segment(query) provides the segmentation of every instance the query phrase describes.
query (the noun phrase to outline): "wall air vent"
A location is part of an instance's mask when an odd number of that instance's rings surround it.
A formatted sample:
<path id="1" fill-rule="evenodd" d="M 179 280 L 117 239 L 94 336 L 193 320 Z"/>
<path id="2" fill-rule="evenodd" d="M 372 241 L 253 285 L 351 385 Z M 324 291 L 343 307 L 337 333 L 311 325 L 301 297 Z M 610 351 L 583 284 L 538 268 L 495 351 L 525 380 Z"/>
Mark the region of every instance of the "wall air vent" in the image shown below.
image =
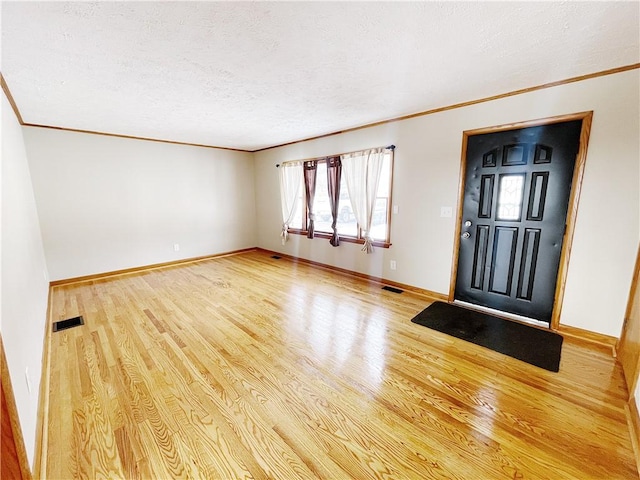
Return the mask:
<path id="1" fill-rule="evenodd" d="M 82 316 L 72 318 L 68 319 L 59 321 L 53 323 L 53 332 L 64 330 L 78 326 L 84 325 L 84 320 Z"/>

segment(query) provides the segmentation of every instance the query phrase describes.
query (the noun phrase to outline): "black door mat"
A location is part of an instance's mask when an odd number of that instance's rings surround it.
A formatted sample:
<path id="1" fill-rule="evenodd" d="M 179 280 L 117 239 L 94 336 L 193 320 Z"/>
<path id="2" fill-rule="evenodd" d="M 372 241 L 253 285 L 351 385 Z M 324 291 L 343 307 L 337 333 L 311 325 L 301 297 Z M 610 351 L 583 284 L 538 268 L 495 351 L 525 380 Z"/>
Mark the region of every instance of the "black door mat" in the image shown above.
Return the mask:
<path id="1" fill-rule="evenodd" d="M 559 372 L 559 367 L 563 337 L 556 333 L 457 306 L 442 302 L 434 302 L 410 321 L 412 322 L 487 348 L 544 369 L 554 372 Z"/>

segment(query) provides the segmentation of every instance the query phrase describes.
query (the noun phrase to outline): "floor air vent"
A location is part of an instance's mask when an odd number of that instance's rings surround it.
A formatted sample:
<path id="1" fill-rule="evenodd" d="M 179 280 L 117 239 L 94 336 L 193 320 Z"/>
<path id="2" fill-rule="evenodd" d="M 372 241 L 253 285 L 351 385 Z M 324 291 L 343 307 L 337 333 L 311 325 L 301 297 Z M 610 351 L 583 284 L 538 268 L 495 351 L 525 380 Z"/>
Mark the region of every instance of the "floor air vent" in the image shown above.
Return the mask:
<path id="1" fill-rule="evenodd" d="M 385 290 L 398 294 L 403 293 L 403 290 L 394 287 L 388 286 L 383 286 L 382 289 Z"/>
<path id="2" fill-rule="evenodd" d="M 281 256 L 276 255 L 272 255 L 271 258 L 274 259 L 278 260 L 282 258 Z"/>
<path id="3" fill-rule="evenodd" d="M 85 324 L 82 316 L 72 318 L 68 319 L 59 321 L 53 323 L 53 332 L 64 330 Z"/>

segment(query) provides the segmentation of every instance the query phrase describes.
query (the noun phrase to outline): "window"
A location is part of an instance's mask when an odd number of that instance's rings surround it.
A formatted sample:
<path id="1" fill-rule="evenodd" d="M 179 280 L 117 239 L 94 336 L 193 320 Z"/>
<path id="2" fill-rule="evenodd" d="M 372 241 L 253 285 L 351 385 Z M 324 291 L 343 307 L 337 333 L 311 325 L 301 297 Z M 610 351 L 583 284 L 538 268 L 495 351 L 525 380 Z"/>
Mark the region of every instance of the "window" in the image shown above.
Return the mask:
<path id="1" fill-rule="evenodd" d="M 382 168 L 375 206 L 372 219 L 371 238 L 375 241 L 381 241 L 389 244 L 390 234 L 391 189 L 392 173 L 392 153 L 390 152 L 384 156 Z"/>
<path id="2" fill-rule="evenodd" d="M 305 199 L 305 192 L 303 178 L 301 174 L 299 180 L 301 184 L 299 191 L 298 200 L 296 203 L 296 208 L 293 215 L 293 218 L 289 226 L 289 231 L 303 231 L 305 228 L 306 221 L 306 216 L 303 212 L 306 210 Z"/>
<path id="3" fill-rule="evenodd" d="M 498 199 L 498 206 L 496 220 L 513 221 L 520 221 L 521 215 L 523 197 L 525 174 L 504 174 L 500 175 Z"/>
<path id="4" fill-rule="evenodd" d="M 384 155 L 378 190 L 373 214 L 370 235 L 377 246 L 388 246 L 390 242 L 391 187 L 393 164 L 393 151 L 389 150 Z M 332 217 L 327 184 L 327 165 L 325 159 L 317 159 L 316 188 L 313 209 L 315 216 L 315 236 L 322 238 L 326 238 L 332 234 Z M 340 186 L 340 195 L 338 207 L 337 229 L 341 240 L 363 242 L 363 233 L 357 222 L 352 208 L 344 173 L 342 174 Z M 302 187 L 293 221 L 290 225 L 290 232 L 295 233 L 302 233 L 306 231 L 307 219 L 307 213 L 304 189 Z"/>
<path id="5" fill-rule="evenodd" d="M 314 203 L 314 210 L 316 217 L 315 228 L 316 232 L 323 233 L 332 234 L 332 220 L 331 207 L 328 193 L 327 176 L 327 167 L 326 162 L 318 162 L 317 171 L 317 176 L 316 193 Z M 344 174 L 341 179 L 340 188 L 340 198 L 338 204 L 338 211 L 337 228 L 340 236 L 358 237 L 358 226 L 353 213 Z"/>

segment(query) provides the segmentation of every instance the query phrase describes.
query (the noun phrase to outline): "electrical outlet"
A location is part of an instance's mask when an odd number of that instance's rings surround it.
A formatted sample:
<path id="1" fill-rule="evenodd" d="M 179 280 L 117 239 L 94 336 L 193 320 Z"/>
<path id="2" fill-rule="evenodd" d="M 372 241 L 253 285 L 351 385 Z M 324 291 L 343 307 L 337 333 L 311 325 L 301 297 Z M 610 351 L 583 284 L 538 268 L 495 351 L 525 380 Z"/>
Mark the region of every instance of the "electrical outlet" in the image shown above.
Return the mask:
<path id="1" fill-rule="evenodd" d="M 397 266 L 396 262 L 395 260 L 391 260 L 390 263 L 390 269 L 392 270 L 396 270 Z"/>
<path id="2" fill-rule="evenodd" d="M 440 217 L 445 218 L 451 218 L 453 213 L 453 211 L 452 207 L 441 207 L 440 216 Z"/>
<path id="3" fill-rule="evenodd" d="M 177 243 L 173 245 L 174 251 L 177 252 L 180 250 L 180 245 Z"/>

